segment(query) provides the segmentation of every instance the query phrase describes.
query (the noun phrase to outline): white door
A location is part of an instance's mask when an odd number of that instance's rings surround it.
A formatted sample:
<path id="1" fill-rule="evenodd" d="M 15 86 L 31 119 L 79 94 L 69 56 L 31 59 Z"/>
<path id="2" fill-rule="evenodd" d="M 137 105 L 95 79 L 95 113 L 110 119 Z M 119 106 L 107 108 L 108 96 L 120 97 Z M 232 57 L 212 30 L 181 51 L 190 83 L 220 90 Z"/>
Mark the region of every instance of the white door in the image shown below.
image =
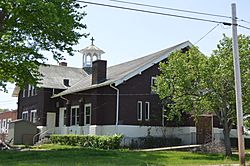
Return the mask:
<path id="1" fill-rule="evenodd" d="M 47 129 L 51 129 L 55 128 L 56 113 L 51 112 L 47 112 Z"/>
<path id="2" fill-rule="evenodd" d="M 59 127 L 63 127 L 64 125 L 64 117 L 65 117 L 64 113 L 66 109 L 65 107 L 61 108 L 59 110 Z"/>

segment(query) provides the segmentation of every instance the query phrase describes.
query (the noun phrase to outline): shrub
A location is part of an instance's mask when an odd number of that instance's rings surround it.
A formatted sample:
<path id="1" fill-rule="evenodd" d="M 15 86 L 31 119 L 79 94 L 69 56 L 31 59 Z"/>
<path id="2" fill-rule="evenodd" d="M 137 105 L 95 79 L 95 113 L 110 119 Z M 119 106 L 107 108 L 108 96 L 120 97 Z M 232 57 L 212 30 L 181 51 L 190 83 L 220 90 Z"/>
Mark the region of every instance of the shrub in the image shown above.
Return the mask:
<path id="1" fill-rule="evenodd" d="M 181 140 L 182 139 L 173 137 L 169 138 L 163 137 L 158 137 L 146 136 L 148 137 L 143 137 L 135 138 L 131 139 L 131 142 L 129 148 L 133 149 L 142 148 L 154 148 L 170 146 L 177 146 L 181 145 Z"/>
<path id="2" fill-rule="evenodd" d="M 122 135 L 105 136 L 79 135 L 51 135 L 50 138 L 52 143 L 55 144 L 69 145 L 76 146 L 88 147 L 104 149 L 116 149 L 120 147 L 120 144 L 123 137 Z"/>
<path id="3" fill-rule="evenodd" d="M 231 147 L 237 148 L 238 146 L 238 139 L 236 138 L 230 138 L 231 142 Z M 245 144 L 245 148 L 250 148 L 250 139 L 249 138 L 245 138 L 244 140 Z"/>

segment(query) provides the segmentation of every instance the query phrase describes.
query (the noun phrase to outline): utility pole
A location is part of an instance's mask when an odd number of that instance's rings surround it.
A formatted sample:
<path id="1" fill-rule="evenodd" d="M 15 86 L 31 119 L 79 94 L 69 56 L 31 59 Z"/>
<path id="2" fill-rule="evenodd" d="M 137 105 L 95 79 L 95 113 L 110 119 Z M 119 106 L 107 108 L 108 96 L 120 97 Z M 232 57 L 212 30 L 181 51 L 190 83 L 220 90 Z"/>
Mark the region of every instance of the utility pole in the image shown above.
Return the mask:
<path id="1" fill-rule="evenodd" d="M 237 120 L 237 126 L 238 144 L 239 156 L 240 164 L 244 166 L 245 166 L 245 152 L 244 137 L 243 118 L 242 100 L 241 83 L 240 67 L 239 56 L 238 44 L 237 25 L 236 8 L 236 4 L 234 3 L 231 4 L 232 10 L 232 25 L 233 45 L 233 50 L 234 62 L 234 66 L 235 86 L 236 100 Z"/>

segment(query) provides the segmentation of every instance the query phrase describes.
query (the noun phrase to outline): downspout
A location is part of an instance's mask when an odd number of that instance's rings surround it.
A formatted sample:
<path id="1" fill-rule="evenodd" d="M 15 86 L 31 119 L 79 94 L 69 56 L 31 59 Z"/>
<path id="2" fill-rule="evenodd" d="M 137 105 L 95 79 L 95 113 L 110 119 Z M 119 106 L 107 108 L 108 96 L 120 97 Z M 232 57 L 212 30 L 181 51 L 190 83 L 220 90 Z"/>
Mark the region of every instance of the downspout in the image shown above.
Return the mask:
<path id="1" fill-rule="evenodd" d="M 117 93 L 116 98 L 116 124 L 115 122 L 116 130 L 117 135 L 118 133 L 118 129 L 119 115 L 119 93 L 120 93 L 118 88 L 114 86 L 111 84 L 110 83 L 110 87 L 116 90 Z"/>
<path id="2" fill-rule="evenodd" d="M 68 99 L 64 97 L 60 96 L 60 98 L 66 101 L 66 105 L 67 104 L 69 103 L 69 99 Z"/>

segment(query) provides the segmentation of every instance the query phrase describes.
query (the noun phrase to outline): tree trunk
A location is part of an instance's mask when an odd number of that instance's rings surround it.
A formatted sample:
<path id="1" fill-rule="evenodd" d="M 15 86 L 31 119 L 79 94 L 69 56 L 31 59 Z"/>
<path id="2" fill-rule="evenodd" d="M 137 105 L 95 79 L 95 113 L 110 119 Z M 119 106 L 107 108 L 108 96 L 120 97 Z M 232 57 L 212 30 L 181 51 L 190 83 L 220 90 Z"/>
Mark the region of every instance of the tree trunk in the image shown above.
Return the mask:
<path id="1" fill-rule="evenodd" d="M 5 16 L 4 15 L 3 10 L 0 10 L 0 32 L 1 32 L 3 28 L 3 24 Z"/>
<path id="2" fill-rule="evenodd" d="M 2 9 L 0 9 L 0 32 L 3 32 L 4 26 L 4 24 L 7 18 L 6 12 Z"/>
<path id="3" fill-rule="evenodd" d="M 231 156 L 232 154 L 231 148 L 230 133 L 230 129 L 228 125 L 226 120 L 224 120 L 223 127 L 224 141 L 225 151 L 225 155 L 227 156 Z"/>

